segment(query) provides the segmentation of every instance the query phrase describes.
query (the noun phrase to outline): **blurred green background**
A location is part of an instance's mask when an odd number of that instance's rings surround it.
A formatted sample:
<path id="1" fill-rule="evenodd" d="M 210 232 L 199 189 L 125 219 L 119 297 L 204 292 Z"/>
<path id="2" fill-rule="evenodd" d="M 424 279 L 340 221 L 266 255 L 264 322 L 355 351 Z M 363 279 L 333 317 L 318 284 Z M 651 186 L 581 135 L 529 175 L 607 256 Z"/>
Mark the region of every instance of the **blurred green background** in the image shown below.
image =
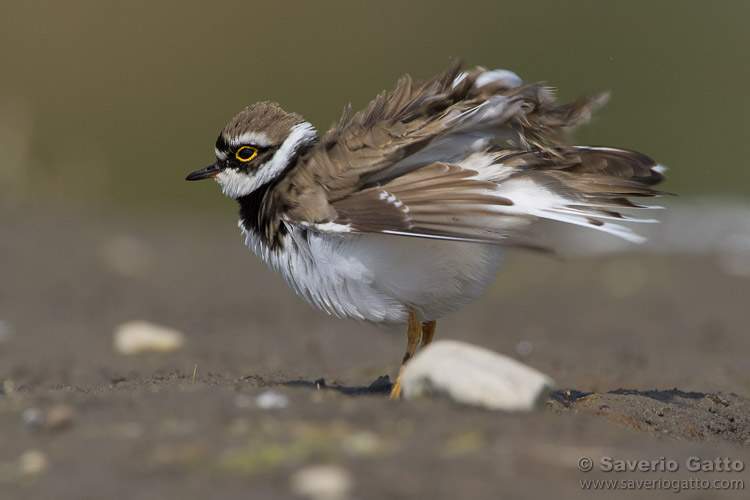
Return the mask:
<path id="1" fill-rule="evenodd" d="M 702 195 L 744 196 L 750 193 L 750 169 L 740 147 L 748 133 L 750 66 L 749 2 L 647 1 L 610 2 L 396 1 L 361 2 L 139 1 L 4 2 L 0 5 L 0 207 L 93 207 L 144 211 L 176 209 L 213 210 L 231 203 L 219 195 L 218 187 L 183 182 L 185 174 L 213 161 L 213 141 L 228 120 L 246 105 L 259 100 L 273 100 L 301 114 L 324 132 L 350 101 L 357 109 L 407 71 L 420 80 L 442 71 L 454 57 L 464 57 L 469 65 L 513 69 L 527 81 L 544 80 L 557 87 L 564 101 L 610 88 L 614 98 L 590 126 L 576 132 L 578 143 L 619 146 L 643 151 L 671 168 L 667 189 L 687 197 Z"/>

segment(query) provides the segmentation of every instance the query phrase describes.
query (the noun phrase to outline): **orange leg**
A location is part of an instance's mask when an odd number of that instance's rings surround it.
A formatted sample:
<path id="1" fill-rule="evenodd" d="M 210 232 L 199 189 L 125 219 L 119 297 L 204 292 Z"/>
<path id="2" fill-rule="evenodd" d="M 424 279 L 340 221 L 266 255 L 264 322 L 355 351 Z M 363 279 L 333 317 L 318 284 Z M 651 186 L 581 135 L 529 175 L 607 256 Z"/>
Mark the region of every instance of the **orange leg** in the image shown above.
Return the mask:
<path id="1" fill-rule="evenodd" d="M 399 372 L 399 374 L 392 388 L 389 399 L 399 399 L 401 392 L 401 376 L 404 370 L 406 363 L 412 358 L 416 351 L 419 344 L 422 333 L 422 328 L 416 313 L 413 309 L 409 309 L 409 320 L 407 333 L 408 337 L 407 348 Z"/>
<path id="2" fill-rule="evenodd" d="M 431 343 L 435 333 L 436 325 L 436 321 L 430 321 L 422 323 L 422 336 L 420 349 L 424 348 Z"/>
<path id="3" fill-rule="evenodd" d="M 408 361 L 414 356 L 418 346 L 422 348 L 430 344 L 434 336 L 436 324 L 436 321 L 431 321 L 425 322 L 420 325 L 418 317 L 414 310 L 410 310 L 409 315 L 408 338 L 407 349 L 400 367 L 399 374 L 392 388 L 389 399 L 400 399 L 402 374 Z M 421 346 L 420 343 L 420 336 L 421 338 Z"/>

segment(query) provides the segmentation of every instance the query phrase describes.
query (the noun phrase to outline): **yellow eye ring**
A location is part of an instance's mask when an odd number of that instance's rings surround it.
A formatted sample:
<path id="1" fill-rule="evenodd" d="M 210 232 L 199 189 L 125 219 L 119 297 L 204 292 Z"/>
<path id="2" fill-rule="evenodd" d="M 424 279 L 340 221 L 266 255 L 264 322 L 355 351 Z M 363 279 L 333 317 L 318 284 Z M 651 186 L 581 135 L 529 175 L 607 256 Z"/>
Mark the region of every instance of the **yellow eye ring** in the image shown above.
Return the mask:
<path id="1" fill-rule="evenodd" d="M 244 146 L 239 148 L 235 154 L 236 159 L 242 162 L 248 162 L 254 158 L 258 153 L 258 149 L 252 146 Z M 246 155 L 250 154 L 250 156 Z"/>

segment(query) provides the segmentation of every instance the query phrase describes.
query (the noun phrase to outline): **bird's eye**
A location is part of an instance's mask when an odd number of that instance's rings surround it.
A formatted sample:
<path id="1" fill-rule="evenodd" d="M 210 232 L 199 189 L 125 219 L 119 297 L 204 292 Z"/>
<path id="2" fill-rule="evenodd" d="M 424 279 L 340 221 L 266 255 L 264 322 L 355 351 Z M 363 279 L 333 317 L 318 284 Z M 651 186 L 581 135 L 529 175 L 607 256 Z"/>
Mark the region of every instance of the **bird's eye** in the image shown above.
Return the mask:
<path id="1" fill-rule="evenodd" d="M 253 159 L 258 153 L 258 149 L 252 146 L 243 146 L 237 150 L 235 156 L 238 160 L 243 162 L 247 162 Z"/>

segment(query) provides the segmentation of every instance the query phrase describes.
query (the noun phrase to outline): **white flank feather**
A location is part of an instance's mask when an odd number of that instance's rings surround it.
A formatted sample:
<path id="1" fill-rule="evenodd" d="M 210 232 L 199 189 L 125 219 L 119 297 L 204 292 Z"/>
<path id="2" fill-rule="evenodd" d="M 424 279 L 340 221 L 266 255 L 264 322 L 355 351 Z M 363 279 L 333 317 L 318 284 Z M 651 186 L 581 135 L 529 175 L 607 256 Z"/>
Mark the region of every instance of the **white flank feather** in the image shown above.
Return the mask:
<path id="1" fill-rule="evenodd" d="M 281 274 L 294 291 L 309 303 L 333 315 L 378 323 L 404 324 L 408 317 L 408 307 L 414 307 L 423 321 L 437 319 L 464 306 L 479 296 L 501 268 L 503 247 L 484 243 L 411 238 L 368 233 L 340 235 L 307 230 L 289 224 L 281 249 L 270 250 L 254 232 L 246 230 L 240 220 L 239 225 L 246 237 L 246 245 L 273 269 Z"/>

